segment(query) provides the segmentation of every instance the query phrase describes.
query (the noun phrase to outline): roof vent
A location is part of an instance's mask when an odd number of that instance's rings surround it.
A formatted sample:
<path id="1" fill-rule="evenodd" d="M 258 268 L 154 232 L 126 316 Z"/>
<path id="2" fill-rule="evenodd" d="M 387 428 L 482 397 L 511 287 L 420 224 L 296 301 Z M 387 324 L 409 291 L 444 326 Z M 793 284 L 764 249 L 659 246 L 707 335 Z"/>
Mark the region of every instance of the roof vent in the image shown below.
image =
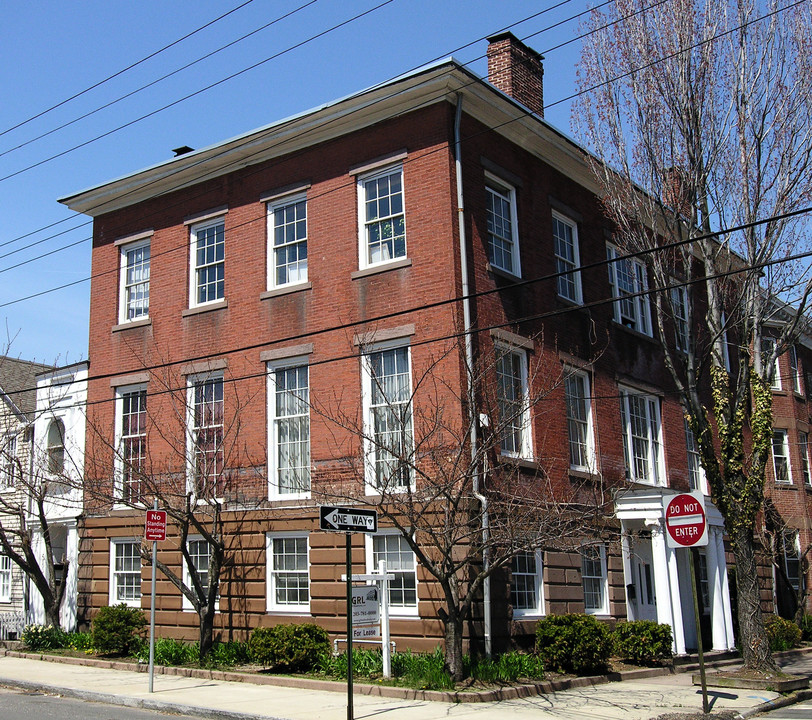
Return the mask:
<path id="1" fill-rule="evenodd" d="M 175 155 L 177 157 L 194 151 L 194 148 L 185 145 L 174 149 L 172 151 Z"/>

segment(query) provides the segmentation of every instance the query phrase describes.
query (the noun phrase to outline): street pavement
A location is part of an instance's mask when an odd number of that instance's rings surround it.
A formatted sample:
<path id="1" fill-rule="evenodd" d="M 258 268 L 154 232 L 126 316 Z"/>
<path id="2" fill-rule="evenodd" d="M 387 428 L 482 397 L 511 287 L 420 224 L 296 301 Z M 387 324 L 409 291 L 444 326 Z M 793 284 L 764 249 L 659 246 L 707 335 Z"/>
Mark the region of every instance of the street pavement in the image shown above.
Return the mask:
<path id="1" fill-rule="evenodd" d="M 155 673 L 153 694 L 148 692 L 148 677 L 145 673 L 90 666 L 76 665 L 6 655 L 0 657 L 0 685 L 131 707 L 145 708 L 209 718 L 252 720 L 347 720 L 346 686 L 336 683 L 336 691 L 262 685 Z M 580 720 L 587 716 L 592 720 L 647 720 L 666 713 L 702 712 L 701 690 L 692 684 L 690 671 L 654 677 L 633 679 L 559 691 L 533 697 L 489 702 L 454 703 L 365 695 L 360 685 L 353 698 L 355 719 L 382 718 L 389 720 L 503 720 L 508 713 L 515 720 L 550 718 Z M 773 692 L 713 687 L 710 682 L 709 699 L 712 711 L 733 710 L 745 717 L 784 704 L 786 699 Z M 784 657 L 779 660 L 787 671 L 812 677 L 812 657 L 811 653 Z"/>

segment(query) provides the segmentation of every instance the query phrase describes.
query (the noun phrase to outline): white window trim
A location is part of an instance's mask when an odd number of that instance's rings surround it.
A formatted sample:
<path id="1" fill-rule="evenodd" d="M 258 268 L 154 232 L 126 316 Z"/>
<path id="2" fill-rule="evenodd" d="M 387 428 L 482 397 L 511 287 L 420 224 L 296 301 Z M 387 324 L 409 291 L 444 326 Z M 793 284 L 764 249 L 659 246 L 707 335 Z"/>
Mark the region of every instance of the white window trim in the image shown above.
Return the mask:
<path id="1" fill-rule="evenodd" d="M 124 395 L 147 390 L 147 383 L 134 384 L 136 385 L 120 386 L 115 387 L 115 403 L 114 424 L 115 441 L 114 464 L 114 495 L 116 507 L 125 507 L 124 503 L 118 502 L 122 499 L 123 493 L 124 462 L 123 457 L 123 435 L 122 431 Z"/>
<path id="2" fill-rule="evenodd" d="M 812 485 L 812 463 L 810 462 L 809 445 L 809 433 L 805 432 L 799 432 L 799 453 L 801 457 L 801 476 L 804 482 L 807 486 Z"/>
<path id="3" fill-rule="evenodd" d="M 535 574 L 535 591 L 537 602 L 536 608 L 518 608 L 513 605 L 513 614 L 514 618 L 521 619 L 535 617 L 541 617 L 546 615 L 546 606 L 544 593 L 543 570 L 543 552 L 540 548 L 525 554 L 531 554 L 535 556 L 536 571 Z"/>
<path id="4" fill-rule="evenodd" d="M 518 452 L 507 450 L 501 447 L 501 438 L 500 442 L 500 455 L 513 458 L 533 460 L 532 420 L 530 410 L 528 355 L 526 350 L 511 344 L 496 341 L 494 346 L 497 357 L 504 353 L 518 356 L 520 361 L 520 378 L 522 394 L 521 427 L 521 448 Z M 499 421 L 500 428 L 505 427 L 501 417 Z M 498 378 L 497 380 L 497 404 L 498 402 Z"/>
<path id="5" fill-rule="evenodd" d="M 2 437 L 2 456 L 0 456 L 0 493 L 15 492 L 18 475 L 19 466 L 17 465 L 18 451 L 18 434 L 13 431 L 5 433 Z"/>
<path id="6" fill-rule="evenodd" d="M 790 460 L 789 443 L 789 434 L 787 429 L 783 428 L 773 428 L 773 438 L 771 444 L 771 450 L 773 462 L 774 483 L 784 486 L 793 484 L 792 473 L 792 465 Z M 783 456 L 785 460 L 787 471 L 787 480 L 780 480 L 776 461 L 774 435 L 781 434 L 783 438 L 782 444 Z"/>
<path id="7" fill-rule="evenodd" d="M 152 235 L 149 236 L 126 244 L 119 245 L 119 253 L 120 257 L 119 262 L 119 324 L 124 324 L 137 322 L 146 320 L 150 317 L 149 310 L 149 300 L 147 304 L 147 313 L 134 318 L 128 318 L 127 308 L 126 287 L 127 261 L 127 254 L 129 251 L 136 250 L 142 247 L 151 247 Z M 148 289 L 151 281 L 151 257 L 150 259 L 150 278 L 146 282 Z"/>
<path id="8" fill-rule="evenodd" d="M 144 595 L 142 587 L 143 585 L 143 578 L 141 581 L 141 594 L 138 600 L 121 600 L 117 599 L 116 587 L 117 588 L 115 564 L 116 556 L 116 545 L 133 544 L 140 548 L 141 539 L 136 537 L 110 538 L 109 561 L 109 578 L 108 601 L 111 606 L 123 603 L 129 607 L 141 608 Z M 140 551 L 138 555 L 140 559 Z"/>
<path id="9" fill-rule="evenodd" d="M 793 390 L 797 394 L 802 395 L 803 387 L 802 383 L 800 358 L 799 358 L 796 345 L 792 344 L 789 347 L 787 352 Z"/>
<path id="10" fill-rule="evenodd" d="M 277 614 L 310 615 L 310 599 L 311 595 L 310 586 L 311 582 L 310 575 L 310 550 L 309 533 L 295 531 L 266 533 L 266 612 Z M 286 538 L 306 539 L 307 562 L 308 598 L 308 604 L 276 604 L 275 599 L 275 577 L 273 569 L 273 540 Z"/>
<path id="11" fill-rule="evenodd" d="M 574 269 L 568 274 L 572 275 L 575 287 L 575 298 L 571 298 L 561 294 L 558 290 L 558 284 L 556 282 L 557 296 L 580 305 L 583 304 L 583 297 L 580 266 L 580 253 L 578 231 L 578 226 L 577 222 L 559 212 L 552 210 L 552 217 L 561 223 L 570 227 L 572 232 L 573 251 L 574 259 Z M 554 253 L 554 257 L 557 261 L 560 257 Z M 560 272 L 557 268 L 555 272 Z"/>
<path id="12" fill-rule="evenodd" d="M 192 492 L 197 500 L 202 502 L 206 499 L 197 498 L 195 484 L 195 465 L 196 461 L 195 454 L 196 447 L 194 422 L 195 404 L 195 386 L 199 383 L 219 379 L 223 385 L 223 423 L 223 442 L 225 442 L 225 386 L 224 373 L 220 370 L 187 376 L 186 438 L 187 457 L 186 462 L 186 478 L 187 492 Z M 220 493 L 216 496 L 216 500 L 222 500 L 223 483 L 219 482 Z M 224 450 L 224 463 L 225 461 L 225 448 Z"/>
<path id="13" fill-rule="evenodd" d="M 366 492 L 369 495 L 382 495 L 378 487 L 375 472 L 375 461 L 377 450 L 374 443 L 371 439 L 374 433 L 373 423 L 371 421 L 372 385 L 371 356 L 379 352 L 406 347 L 409 366 L 409 405 L 413 403 L 412 366 L 412 358 L 411 347 L 407 339 L 401 338 L 364 346 L 361 358 L 362 401 L 363 423 L 363 445 Z M 414 448 L 414 423 L 412 417 L 411 440 L 411 452 Z M 414 471 L 410 468 L 410 485 L 414 488 Z M 388 493 L 396 493 L 396 489 L 388 489 Z M 403 493 L 408 490 L 404 486 Z"/>
<path id="14" fill-rule="evenodd" d="M 521 252 L 519 236 L 517 206 L 517 196 L 515 187 L 499 177 L 485 170 L 485 188 L 487 193 L 489 189 L 497 192 L 507 198 L 510 206 L 511 224 L 511 239 L 513 246 L 513 251 L 512 255 L 513 261 L 511 268 L 506 268 L 494 263 L 491 257 L 490 244 L 490 238 L 487 237 L 487 248 L 488 262 L 491 267 L 497 270 L 508 273 L 516 277 L 521 277 Z"/>
<path id="15" fill-rule="evenodd" d="M 584 612 L 588 614 L 601 616 L 609 614 L 609 595 L 606 550 L 605 544 L 600 544 L 596 545 L 583 545 L 578 555 L 582 557 L 583 548 L 588 547 L 592 548 L 596 547 L 599 551 L 599 557 L 601 568 L 601 573 L 600 580 L 602 584 L 602 593 L 603 605 L 598 608 L 586 608 L 586 599 L 584 591 Z M 586 591 L 583 587 L 583 558 L 581 567 L 582 579 L 582 588 Z M 594 579 L 597 576 L 586 576 Z"/>
<path id="16" fill-rule="evenodd" d="M 294 282 L 277 283 L 276 279 L 275 246 L 274 242 L 275 234 L 275 228 L 274 219 L 275 211 L 300 202 L 305 202 L 305 237 L 303 242 L 307 248 L 309 241 L 309 224 L 307 202 L 307 194 L 305 190 L 274 198 L 267 202 L 267 287 L 268 291 L 283 288 L 294 288 L 300 285 L 306 285 L 309 279 L 309 246 L 308 250 L 308 267 L 305 273 L 305 277 Z"/>
<path id="17" fill-rule="evenodd" d="M 666 476 L 664 460 L 665 452 L 664 446 L 660 398 L 627 386 L 619 386 L 619 391 L 621 407 L 621 418 L 624 448 L 624 455 L 628 478 L 632 482 L 653 486 L 664 486 L 666 482 Z M 628 403 L 628 396 L 636 396 L 646 400 L 647 413 L 651 403 L 653 403 L 655 415 L 654 421 L 657 429 L 657 436 L 651 439 L 656 443 L 656 458 L 649 457 L 649 472 L 653 474 L 653 480 L 639 479 L 633 475 L 633 452 L 631 420 Z M 650 428 L 652 418 L 647 417 L 647 424 Z"/>
<path id="18" fill-rule="evenodd" d="M 394 607 L 390 605 L 389 614 L 391 618 L 412 618 L 419 617 L 419 594 L 420 582 L 418 578 L 418 562 L 416 557 L 410 547 L 414 562 L 415 594 L 416 601 L 414 606 L 404 607 Z M 378 568 L 373 566 L 373 537 L 377 537 L 397 535 L 402 537 L 402 533 L 396 529 L 379 529 L 375 535 L 365 534 L 365 564 L 367 573 L 377 572 Z M 387 572 L 397 572 L 388 567 Z"/>
<path id="19" fill-rule="evenodd" d="M 780 531 L 779 540 L 781 544 L 781 561 L 785 575 L 791 587 L 797 592 L 804 588 L 805 584 L 805 580 L 801 555 L 800 540 L 800 534 L 798 530 L 793 528 L 786 528 Z M 790 577 L 788 566 L 788 561 L 792 559 L 798 562 L 798 588 L 793 587 Z M 795 555 L 791 558 L 787 553 L 788 538 L 791 542 Z"/>
<path id="20" fill-rule="evenodd" d="M 186 558 L 182 555 L 183 583 L 193 592 L 195 591 L 191 582 L 191 577 Z M 194 611 L 194 607 L 185 594 L 181 592 L 182 602 L 182 611 Z M 197 541 L 206 541 L 201 535 L 187 535 L 187 549 L 189 543 Z M 221 597 L 218 585 L 218 594 L 216 600 L 216 604 L 215 613 L 219 613 Z"/>
<path id="21" fill-rule="evenodd" d="M 569 444 L 573 441 L 569 434 L 569 423 L 570 419 L 566 405 L 566 399 L 567 393 L 566 380 L 575 376 L 580 377 L 584 380 L 585 402 L 587 413 L 586 445 L 587 465 L 577 465 L 570 462 L 569 467 L 574 470 L 593 473 L 597 471 L 597 455 L 594 432 L 590 377 L 588 373 L 583 371 L 567 368 L 565 371 L 565 417 L 567 424 L 568 448 L 568 457 L 569 455 Z"/>
<path id="22" fill-rule="evenodd" d="M 677 286 L 671 288 L 671 303 L 673 314 L 673 320 L 676 349 L 682 353 L 688 353 L 691 347 L 692 341 L 688 307 L 688 294 L 686 286 Z M 677 314 L 680 310 L 684 312 L 684 315 Z M 680 323 L 684 323 L 684 327 L 681 329 Z"/>
<path id="23" fill-rule="evenodd" d="M 7 580 L 7 584 L 0 580 L 0 590 L 4 589 L 4 587 L 7 587 L 8 593 L 0 593 L 0 603 L 10 603 L 12 599 L 13 573 L 13 565 L 10 557 L 0 553 L 0 578 L 6 576 Z M 7 565 L 7 567 L 2 566 Z"/>
<path id="24" fill-rule="evenodd" d="M 189 243 L 190 247 L 189 256 L 189 308 L 203 307 L 224 302 L 225 298 L 225 278 L 224 281 L 224 290 L 222 298 L 218 298 L 201 303 L 197 302 L 197 293 L 198 289 L 197 280 L 197 272 L 198 268 L 196 264 L 197 242 L 197 235 L 198 231 L 207 229 L 223 223 L 224 241 L 224 257 L 223 264 L 225 270 L 225 218 L 224 214 L 219 214 L 214 217 L 197 222 L 189 226 Z"/>
<path id="25" fill-rule="evenodd" d="M 693 490 L 699 490 L 706 496 L 710 494 L 704 468 L 701 463 L 701 456 L 698 445 L 687 420 L 684 420 L 686 440 L 686 451 L 688 460 L 689 480 L 690 485 L 690 468 L 691 458 L 694 457 L 696 464 L 696 477 L 697 481 L 696 486 L 691 488 Z M 693 449 L 691 446 L 691 440 L 693 443 Z"/>
<path id="26" fill-rule="evenodd" d="M 648 280 L 646 266 L 635 258 L 625 258 L 615 245 L 607 244 L 608 257 L 608 269 L 610 286 L 613 298 L 613 310 L 615 322 L 622 326 L 633 330 L 647 336 L 652 336 L 651 310 L 648 295 L 644 293 L 648 290 Z M 621 311 L 621 299 L 616 272 L 616 263 L 626 261 L 632 264 L 634 271 L 634 295 L 632 299 L 635 309 L 634 326 L 632 327 L 623 322 Z M 642 269 L 642 285 L 638 276 L 638 269 Z"/>
<path id="27" fill-rule="evenodd" d="M 295 493 L 283 493 L 279 491 L 277 479 L 277 440 L 275 431 L 277 419 L 275 397 L 276 387 L 275 372 L 280 370 L 306 367 L 308 372 L 308 396 L 310 392 L 310 369 L 308 356 L 296 356 L 273 361 L 268 361 L 266 365 L 268 381 L 267 391 L 268 415 L 268 487 L 269 499 L 307 499 L 311 497 L 311 490 Z M 312 438 L 309 434 L 308 443 L 310 444 Z M 311 477 L 312 481 L 312 459 L 311 462 Z M 308 419 L 310 421 L 308 404 Z"/>
<path id="28" fill-rule="evenodd" d="M 389 264 L 398 263 L 408 258 L 408 234 L 406 228 L 406 197 L 403 166 L 400 162 L 378 168 L 368 173 L 358 175 L 356 179 L 357 194 L 359 271 L 369 268 L 383 268 Z M 368 262 L 368 243 L 366 229 L 366 196 L 365 183 L 382 176 L 389 175 L 400 172 L 401 182 L 401 190 L 402 212 L 404 223 L 404 245 L 405 251 L 403 255 L 376 262 Z"/>

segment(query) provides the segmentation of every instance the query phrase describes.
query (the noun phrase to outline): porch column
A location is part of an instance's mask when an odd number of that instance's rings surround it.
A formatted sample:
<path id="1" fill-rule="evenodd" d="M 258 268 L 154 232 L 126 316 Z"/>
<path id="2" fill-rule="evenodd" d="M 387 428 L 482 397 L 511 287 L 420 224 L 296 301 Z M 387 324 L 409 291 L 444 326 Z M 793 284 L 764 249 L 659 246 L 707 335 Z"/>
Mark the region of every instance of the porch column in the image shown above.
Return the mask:
<path id="1" fill-rule="evenodd" d="M 716 531 L 714 540 L 717 554 L 719 560 L 721 573 L 720 580 L 722 600 L 723 616 L 725 627 L 726 649 L 735 649 L 735 639 L 733 630 L 732 613 L 724 547 L 724 531 L 723 527 L 718 527 Z"/>
<path id="2" fill-rule="evenodd" d="M 663 531 L 662 520 L 655 523 L 645 523 L 651 527 L 651 538 L 655 591 L 658 623 L 667 624 L 673 628 L 673 642 L 672 648 L 676 655 L 686 654 L 680 600 L 678 591 L 679 585 L 676 553 L 667 547 Z M 672 592 L 673 587 L 677 592 Z"/>

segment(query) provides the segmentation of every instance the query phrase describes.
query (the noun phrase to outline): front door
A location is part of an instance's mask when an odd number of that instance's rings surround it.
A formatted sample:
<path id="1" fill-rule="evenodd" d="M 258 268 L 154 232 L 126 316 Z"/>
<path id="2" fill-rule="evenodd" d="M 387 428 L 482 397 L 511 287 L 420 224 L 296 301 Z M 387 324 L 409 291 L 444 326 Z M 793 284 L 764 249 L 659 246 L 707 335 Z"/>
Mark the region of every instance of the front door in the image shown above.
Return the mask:
<path id="1" fill-rule="evenodd" d="M 656 601 L 652 563 L 651 539 L 642 539 L 635 544 L 632 562 L 633 582 L 635 586 L 637 605 L 636 619 L 657 621 Z"/>

